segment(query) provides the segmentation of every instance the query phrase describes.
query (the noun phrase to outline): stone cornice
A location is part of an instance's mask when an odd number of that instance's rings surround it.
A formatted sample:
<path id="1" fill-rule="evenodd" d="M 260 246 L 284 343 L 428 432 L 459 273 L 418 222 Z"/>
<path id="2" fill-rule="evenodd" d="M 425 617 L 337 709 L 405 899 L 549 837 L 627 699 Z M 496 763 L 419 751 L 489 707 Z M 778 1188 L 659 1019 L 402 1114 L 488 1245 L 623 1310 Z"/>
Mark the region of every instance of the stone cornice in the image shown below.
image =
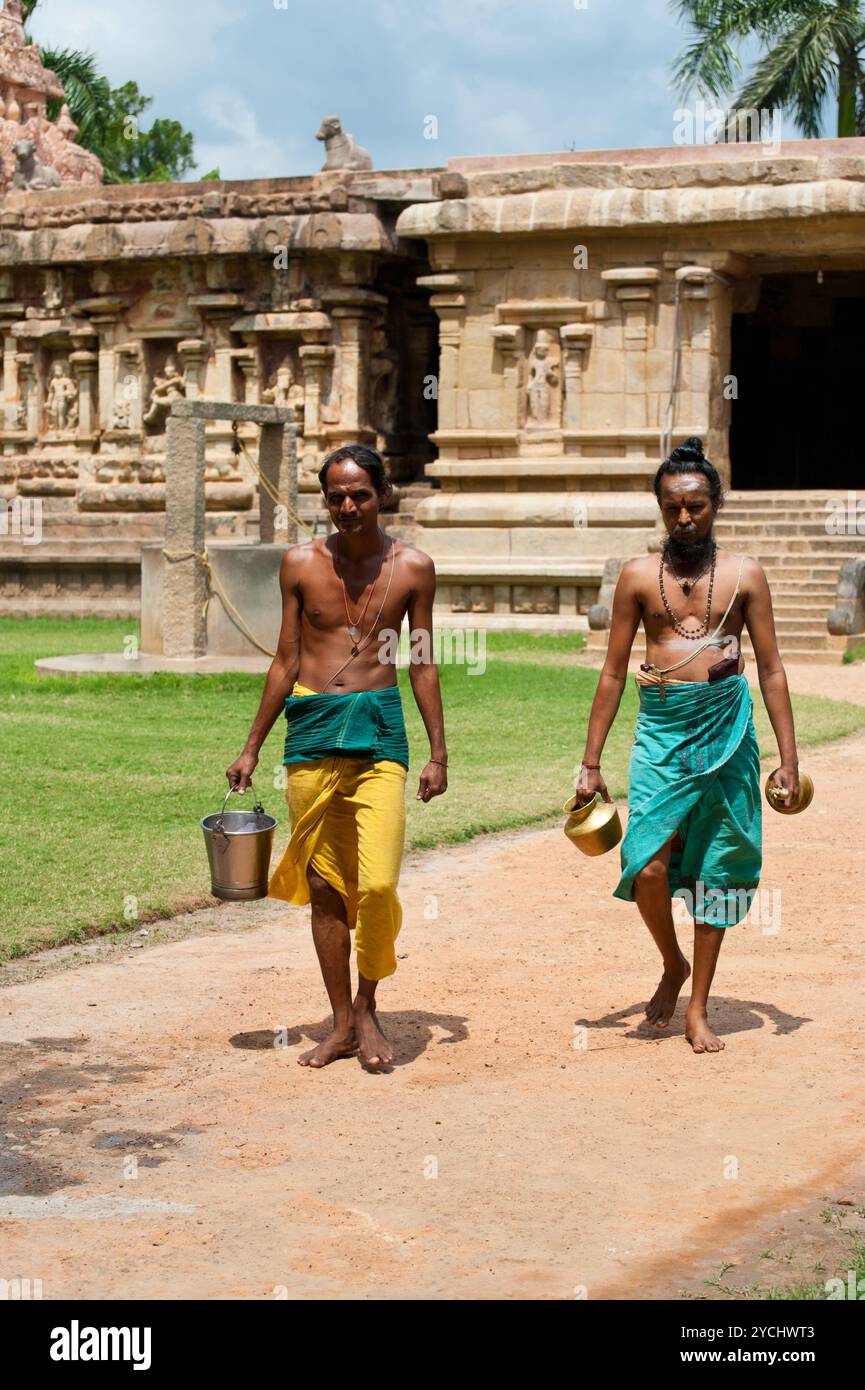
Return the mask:
<path id="1" fill-rule="evenodd" d="M 529 193 L 514 193 L 481 197 L 474 196 L 470 180 L 469 196 L 462 200 L 411 206 L 398 217 L 397 231 L 400 236 L 420 238 L 548 234 L 592 230 L 629 230 L 775 221 L 806 221 L 817 218 L 861 216 L 865 211 L 865 160 L 859 173 L 810 181 L 740 183 L 710 187 L 673 186 L 650 188 L 621 185 L 606 187 L 548 188 Z"/>
<path id="2" fill-rule="evenodd" d="M 289 252 L 341 251 L 350 252 L 387 252 L 397 250 L 393 233 L 375 213 L 320 213 L 294 217 L 244 218 L 191 217 L 172 221 L 121 221 L 116 224 L 80 222 L 65 226 L 12 230 L 0 215 L 0 266 L 21 264 L 50 265 L 100 261 L 253 254 L 272 257 L 277 247 L 286 246 Z"/>

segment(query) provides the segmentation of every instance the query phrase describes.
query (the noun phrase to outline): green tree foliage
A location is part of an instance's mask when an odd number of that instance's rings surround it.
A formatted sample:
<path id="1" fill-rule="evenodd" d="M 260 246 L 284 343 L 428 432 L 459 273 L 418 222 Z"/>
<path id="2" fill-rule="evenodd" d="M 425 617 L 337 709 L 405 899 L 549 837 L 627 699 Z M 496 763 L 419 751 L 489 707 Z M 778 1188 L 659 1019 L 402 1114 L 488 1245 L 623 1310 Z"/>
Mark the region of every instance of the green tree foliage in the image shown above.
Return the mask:
<path id="1" fill-rule="evenodd" d="M 72 118 L 79 127 L 78 142 L 98 156 L 105 168 L 105 182 L 113 183 L 178 181 L 197 165 L 194 156 L 194 136 L 176 120 L 156 119 L 146 131 L 141 129 L 141 118 L 153 99 L 142 94 L 134 80 L 114 89 L 99 69 L 94 54 L 77 50 L 43 47 L 42 54 L 44 65 L 56 74 L 64 89 Z M 39 0 L 25 0 L 25 19 L 29 19 Z M 59 102 L 50 102 L 48 115 L 55 119 L 59 109 Z M 219 178 L 218 169 L 205 176 Z"/>
<path id="2" fill-rule="evenodd" d="M 176 181 L 196 166 L 193 151 L 194 138 L 191 132 L 185 131 L 179 122 L 166 119 L 155 120 L 147 131 L 142 130 L 140 118 L 152 103 L 152 99 L 143 95 L 134 81 L 130 81 L 110 91 L 110 99 L 102 109 L 100 128 L 91 148 L 104 163 L 106 183 Z"/>
<path id="3" fill-rule="evenodd" d="M 836 132 L 839 137 L 865 134 L 865 69 L 861 60 L 865 39 L 865 3 L 861 0 L 673 0 L 674 11 L 693 28 L 692 40 L 676 59 L 674 74 L 678 87 L 686 94 L 695 88 L 718 99 L 733 92 L 742 67 L 736 48 L 744 41 L 757 39 L 763 52 L 729 103 L 733 108 L 784 109 L 790 111 L 803 134 L 811 139 L 821 136 L 825 103 L 832 98 L 837 108 Z"/>

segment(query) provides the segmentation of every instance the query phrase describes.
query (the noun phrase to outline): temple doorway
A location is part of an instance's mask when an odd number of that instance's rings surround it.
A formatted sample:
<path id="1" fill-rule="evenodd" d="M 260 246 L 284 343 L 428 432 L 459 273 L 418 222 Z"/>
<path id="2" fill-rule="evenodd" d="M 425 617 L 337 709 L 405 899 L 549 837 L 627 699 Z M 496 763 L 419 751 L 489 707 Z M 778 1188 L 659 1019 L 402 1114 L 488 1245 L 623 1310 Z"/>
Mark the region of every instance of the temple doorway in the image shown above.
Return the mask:
<path id="1" fill-rule="evenodd" d="M 813 272 L 763 276 L 756 309 L 732 315 L 731 368 L 738 394 L 731 404 L 730 452 L 733 489 L 841 489 L 861 485 L 862 392 L 865 379 L 865 272 Z"/>

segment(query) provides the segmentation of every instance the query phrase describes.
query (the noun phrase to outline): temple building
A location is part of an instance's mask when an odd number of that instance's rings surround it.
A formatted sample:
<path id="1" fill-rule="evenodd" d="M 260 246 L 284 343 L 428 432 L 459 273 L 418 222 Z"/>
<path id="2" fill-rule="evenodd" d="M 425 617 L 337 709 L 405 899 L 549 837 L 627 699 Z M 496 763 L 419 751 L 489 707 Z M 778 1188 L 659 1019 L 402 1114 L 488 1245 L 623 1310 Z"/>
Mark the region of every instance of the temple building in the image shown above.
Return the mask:
<path id="1" fill-rule="evenodd" d="M 451 625 L 603 634 L 612 584 L 623 560 L 658 545 L 658 514 L 651 479 L 670 446 L 696 433 L 733 492 L 716 528 L 720 541 L 762 559 L 773 586 L 782 652 L 835 660 L 862 630 L 865 519 L 832 531 L 826 519 L 862 482 L 857 403 L 865 337 L 865 139 L 703 146 L 454 159 L 444 168 L 380 171 L 335 116 L 322 122 L 325 167 L 314 177 L 105 186 L 97 159 L 79 146 L 68 110 L 51 122 L 45 104 L 64 95 L 34 45 L 25 45 L 17 0 L 8 0 L 0 17 L 0 309 L 0 497 L 41 502 L 41 540 L 0 533 L 0 612 L 138 616 L 140 545 L 159 539 L 164 523 L 167 413 L 175 399 L 290 405 L 298 426 L 301 514 L 312 527 L 326 525 L 315 475 L 326 452 L 356 439 L 381 448 L 398 491 L 388 524 L 430 551 L 438 567 L 440 620 Z M 207 427 L 207 535 L 243 541 L 255 531 L 256 476 L 233 450 L 231 425 L 216 420 Z M 254 453 L 256 429 L 240 428 Z"/>

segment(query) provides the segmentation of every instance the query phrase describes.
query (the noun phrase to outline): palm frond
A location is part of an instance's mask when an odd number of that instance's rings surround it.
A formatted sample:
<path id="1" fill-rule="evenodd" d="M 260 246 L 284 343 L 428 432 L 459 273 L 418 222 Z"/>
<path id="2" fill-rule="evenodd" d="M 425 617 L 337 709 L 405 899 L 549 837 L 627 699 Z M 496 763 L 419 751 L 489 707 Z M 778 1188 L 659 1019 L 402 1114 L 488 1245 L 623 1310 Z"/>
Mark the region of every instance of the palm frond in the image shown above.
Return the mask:
<path id="1" fill-rule="evenodd" d="M 72 116 L 81 129 L 83 143 L 91 132 L 98 128 L 109 103 L 111 90 L 109 80 L 99 72 L 97 61 L 92 53 L 69 49 L 42 49 L 42 58 L 45 66 L 55 74 L 63 87 Z"/>
<path id="2" fill-rule="evenodd" d="M 803 134 L 808 138 L 818 138 L 821 132 L 822 108 L 829 93 L 838 89 L 838 54 L 848 50 L 861 20 L 847 12 L 821 6 L 821 13 L 808 15 L 789 28 L 757 64 L 751 76 L 734 99 L 736 108 L 789 109 Z"/>
<path id="3" fill-rule="evenodd" d="M 839 15 L 834 0 L 672 0 L 671 6 L 680 20 L 690 24 L 695 32 L 692 41 L 676 58 L 673 71 L 674 83 L 684 96 L 695 88 L 716 97 L 732 88 L 735 72 L 742 67 L 733 43 L 754 35 L 765 44 L 773 45 L 797 22 L 817 21 Z"/>

